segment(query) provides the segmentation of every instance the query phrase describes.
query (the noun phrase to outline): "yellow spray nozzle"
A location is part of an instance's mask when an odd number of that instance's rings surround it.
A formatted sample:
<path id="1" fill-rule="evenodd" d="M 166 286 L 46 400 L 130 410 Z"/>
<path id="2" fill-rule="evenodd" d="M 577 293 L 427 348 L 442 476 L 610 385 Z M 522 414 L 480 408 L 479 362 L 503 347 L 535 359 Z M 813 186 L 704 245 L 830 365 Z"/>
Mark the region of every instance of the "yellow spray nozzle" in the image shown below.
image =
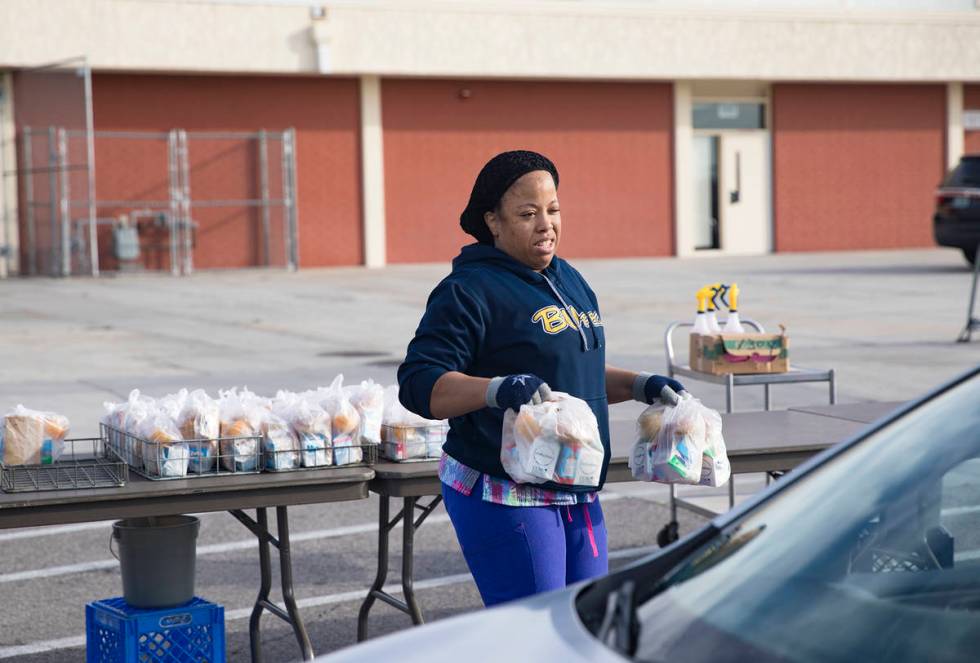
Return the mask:
<path id="1" fill-rule="evenodd" d="M 732 283 L 729 289 L 730 299 L 730 311 L 737 311 L 737 302 L 739 294 L 739 289 L 736 283 Z"/>
<path id="2" fill-rule="evenodd" d="M 704 313 L 706 308 L 706 304 L 710 299 L 711 293 L 710 288 L 706 286 L 700 289 L 696 292 L 696 296 L 698 303 L 698 313 Z"/>

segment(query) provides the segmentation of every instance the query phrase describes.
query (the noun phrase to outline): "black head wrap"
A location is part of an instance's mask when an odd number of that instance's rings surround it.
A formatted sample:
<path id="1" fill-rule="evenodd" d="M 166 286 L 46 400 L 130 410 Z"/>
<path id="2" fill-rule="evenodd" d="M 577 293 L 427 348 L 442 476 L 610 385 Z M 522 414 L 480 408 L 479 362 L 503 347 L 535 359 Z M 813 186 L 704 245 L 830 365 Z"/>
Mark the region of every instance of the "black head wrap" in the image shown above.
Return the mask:
<path id="1" fill-rule="evenodd" d="M 558 172 L 555 166 L 547 157 L 533 151 L 517 150 L 502 153 L 495 156 L 482 168 L 476 179 L 467 205 L 460 217 L 460 224 L 463 230 L 484 244 L 493 244 L 493 236 L 484 219 L 484 214 L 495 209 L 503 195 L 517 179 L 530 172 L 541 170 L 550 172 L 557 188 L 559 180 Z"/>

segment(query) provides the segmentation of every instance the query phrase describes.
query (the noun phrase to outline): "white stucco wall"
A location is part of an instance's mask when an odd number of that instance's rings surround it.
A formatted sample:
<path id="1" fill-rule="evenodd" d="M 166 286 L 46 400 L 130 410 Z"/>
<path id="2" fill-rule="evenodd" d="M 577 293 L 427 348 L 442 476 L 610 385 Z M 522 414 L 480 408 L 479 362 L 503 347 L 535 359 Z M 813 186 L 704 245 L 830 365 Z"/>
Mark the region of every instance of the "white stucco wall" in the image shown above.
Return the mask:
<path id="1" fill-rule="evenodd" d="M 86 54 L 95 69 L 343 74 L 648 79 L 867 80 L 980 81 L 980 11 L 869 11 L 769 8 L 742 11 L 721 7 L 680 10 L 629 2 L 526 1 L 450 2 L 443 0 L 394 0 L 322 2 L 326 16 L 316 19 L 306 5 L 176 0 L 5 0 L 0 3 L 0 67 L 20 67 Z"/>

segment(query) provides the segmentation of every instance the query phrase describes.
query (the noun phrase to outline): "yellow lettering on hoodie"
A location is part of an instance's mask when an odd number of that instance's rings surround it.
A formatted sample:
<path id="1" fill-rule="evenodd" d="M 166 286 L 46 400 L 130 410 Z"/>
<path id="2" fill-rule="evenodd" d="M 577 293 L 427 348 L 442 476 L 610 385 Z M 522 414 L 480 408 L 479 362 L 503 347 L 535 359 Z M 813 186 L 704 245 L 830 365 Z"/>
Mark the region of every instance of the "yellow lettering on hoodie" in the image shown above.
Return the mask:
<path id="1" fill-rule="evenodd" d="M 554 305 L 550 305 L 537 310 L 532 316 L 531 320 L 542 325 L 543 331 L 548 334 L 553 335 L 560 333 L 569 327 L 569 318 L 567 312 Z"/>
<path id="2" fill-rule="evenodd" d="M 550 335 L 555 335 L 570 328 L 577 329 L 581 326 L 588 327 L 593 326 L 597 327 L 602 326 L 602 322 L 597 313 L 593 311 L 579 313 L 575 308 L 570 306 L 567 310 L 556 305 L 550 305 L 537 310 L 531 317 L 532 322 L 541 324 L 543 331 Z"/>

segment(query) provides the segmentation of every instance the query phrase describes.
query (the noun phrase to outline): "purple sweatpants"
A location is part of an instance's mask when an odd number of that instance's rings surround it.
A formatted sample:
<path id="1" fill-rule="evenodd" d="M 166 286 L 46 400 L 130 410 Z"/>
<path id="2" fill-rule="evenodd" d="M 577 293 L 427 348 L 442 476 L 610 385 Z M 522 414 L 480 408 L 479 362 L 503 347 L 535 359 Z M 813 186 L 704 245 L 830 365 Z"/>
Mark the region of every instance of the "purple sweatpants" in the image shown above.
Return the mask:
<path id="1" fill-rule="evenodd" d="M 445 506 L 453 524 L 466 561 L 475 580 L 485 606 L 489 606 L 566 586 L 577 581 L 605 574 L 608 570 L 607 534 L 599 501 L 569 506 L 515 507 L 483 501 L 482 475 L 469 496 L 443 484 L 442 490 Z"/>

